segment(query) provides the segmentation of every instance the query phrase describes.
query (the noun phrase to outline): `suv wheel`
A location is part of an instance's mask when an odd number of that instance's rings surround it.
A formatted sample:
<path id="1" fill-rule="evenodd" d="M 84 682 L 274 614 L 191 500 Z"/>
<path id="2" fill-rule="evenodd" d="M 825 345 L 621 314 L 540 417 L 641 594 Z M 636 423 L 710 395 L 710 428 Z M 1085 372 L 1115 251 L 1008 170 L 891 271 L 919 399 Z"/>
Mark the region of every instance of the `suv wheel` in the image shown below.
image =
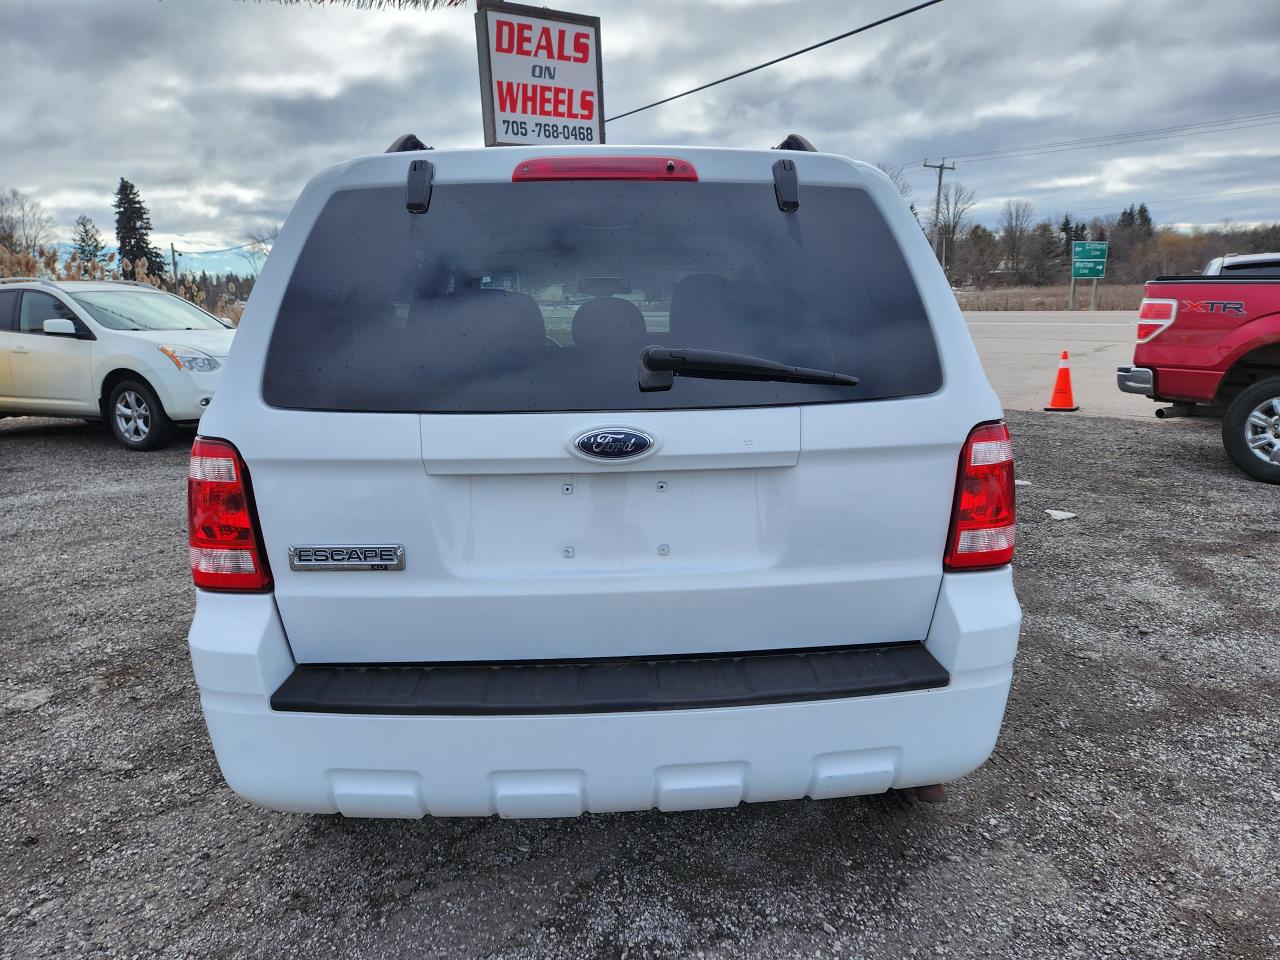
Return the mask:
<path id="1" fill-rule="evenodd" d="M 1260 481 L 1280 484 L 1280 377 L 1273 377 L 1255 383 L 1236 396 L 1227 408 L 1222 424 L 1223 440 L 1228 455 L 1243 472 Z"/>
<path id="2" fill-rule="evenodd" d="M 111 392 L 107 406 L 108 419 L 116 439 L 129 450 L 145 451 L 158 449 L 166 445 L 172 437 L 173 423 L 165 413 L 153 390 L 142 381 L 126 380 L 116 385 Z"/>

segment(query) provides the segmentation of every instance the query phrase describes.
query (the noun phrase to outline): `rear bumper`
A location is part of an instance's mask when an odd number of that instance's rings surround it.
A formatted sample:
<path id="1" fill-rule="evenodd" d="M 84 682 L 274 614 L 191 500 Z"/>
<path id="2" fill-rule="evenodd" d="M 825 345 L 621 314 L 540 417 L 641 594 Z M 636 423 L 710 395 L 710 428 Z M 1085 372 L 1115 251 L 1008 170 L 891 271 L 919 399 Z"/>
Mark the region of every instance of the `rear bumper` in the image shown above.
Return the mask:
<path id="1" fill-rule="evenodd" d="M 1116 372 L 1117 386 L 1123 392 L 1151 397 L 1155 396 L 1154 381 L 1154 371 L 1148 368 L 1129 366 L 1119 366 Z"/>
<path id="2" fill-rule="evenodd" d="M 585 811 L 676 810 L 731 806 L 746 801 L 847 796 L 953 780 L 981 766 L 994 747 L 1007 699 L 1020 619 L 1009 570 L 946 575 L 926 646 L 952 678 L 945 688 L 793 703 L 674 710 L 542 715 L 428 716 L 287 712 L 272 711 L 270 697 L 295 668 L 272 598 L 201 593 L 189 641 L 207 725 L 222 772 L 233 789 L 256 804 L 279 810 L 360 816 L 487 815 L 514 817 L 575 816 Z"/>

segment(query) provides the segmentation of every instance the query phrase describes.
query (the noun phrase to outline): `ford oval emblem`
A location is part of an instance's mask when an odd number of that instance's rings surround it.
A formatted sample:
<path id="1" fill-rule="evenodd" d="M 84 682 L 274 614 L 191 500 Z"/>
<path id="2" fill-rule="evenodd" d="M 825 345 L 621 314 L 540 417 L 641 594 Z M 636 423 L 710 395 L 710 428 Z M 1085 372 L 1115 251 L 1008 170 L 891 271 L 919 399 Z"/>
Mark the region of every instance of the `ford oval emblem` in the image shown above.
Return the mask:
<path id="1" fill-rule="evenodd" d="M 610 428 L 589 431 L 580 435 L 574 440 L 574 447 L 583 455 L 592 459 L 603 460 L 619 460 L 635 458 L 650 450 L 654 444 L 654 439 L 650 435 L 633 430 L 621 428 Z"/>

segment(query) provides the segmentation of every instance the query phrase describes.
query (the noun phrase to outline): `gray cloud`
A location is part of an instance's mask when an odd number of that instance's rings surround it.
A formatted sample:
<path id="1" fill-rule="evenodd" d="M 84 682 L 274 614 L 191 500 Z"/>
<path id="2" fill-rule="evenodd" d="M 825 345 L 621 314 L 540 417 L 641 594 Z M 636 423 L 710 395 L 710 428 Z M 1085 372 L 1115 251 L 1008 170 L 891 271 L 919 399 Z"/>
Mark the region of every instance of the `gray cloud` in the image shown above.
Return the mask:
<path id="1" fill-rule="evenodd" d="M 238 242 L 249 227 L 282 219 L 307 178 L 330 163 L 380 149 L 410 129 L 437 146 L 474 145 L 481 137 L 471 11 L 375 12 L 201 0 L 7 0 L 0 8 L 0 53 L 10 93 L 0 101 L 0 186 L 22 188 L 45 201 L 65 234 L 78 213 L 87 212 L 110 234 L 110 196 L 121 175 L 139 184 L 159 238 L 192 250 Z M 1004 0 L 951 0 L 915 16 L 759 73 L 609 125 L 610 141 L 769 146 L 794 129 L 835 153 L 908 164 L 921 206 L 932 200 L 932 177 L 920 160 L 1278 110 L 1280 26 L 1271 3 L 1219 4 L 1208 17 L 1199 0 L 1051 4 Z M 1233 132 L 960 165 L 952 176 L 978 191 L 978 217 L 993 223 L 1003 198 L 1027 197 L 1041 214 L 1101 213 L 1146 200 L 1160 222 L 1280 221 L 1280 192 L 1257 189 L 1280 184 L 1280 124 Z M 692 3 L 658 0 L 643 4 L 581 0 L 565 5 L 602 16 L 607 113 L 614 114 L 882 16 L 903 0 Z"/>

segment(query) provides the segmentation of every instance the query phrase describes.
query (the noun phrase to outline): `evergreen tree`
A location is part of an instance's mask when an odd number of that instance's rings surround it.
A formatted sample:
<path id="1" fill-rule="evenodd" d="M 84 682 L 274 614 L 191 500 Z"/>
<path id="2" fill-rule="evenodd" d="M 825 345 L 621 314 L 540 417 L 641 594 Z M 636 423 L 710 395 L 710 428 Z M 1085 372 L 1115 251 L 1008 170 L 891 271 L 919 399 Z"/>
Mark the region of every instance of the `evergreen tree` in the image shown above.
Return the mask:
<path id="1" fill-rule="evenodd" d="M 135 185 L 121 177 L 113 205 L 116 212 L 116 231 L 122 274 L 125 279 L 135 279 L 135 264 L 140 259 L 145 261 L 147 273 L 154 278 L 165 274 L 165 262 L 159 251 L 151 245 L 150 238 L 151 224 L 148 212 Z"/>
<path id="2" fill-rule="evenodd" d="M 1069 214 L 1064 214 L 1059 228 L 1059 232 L 1062 238 L 1062 251 L 1064 256 L 1070 257 L 1072 250 L 1071 244 L 1076 235 L 1077 227 L 1070 218 Z"/>
<path id="3" fill-rule="evenodd" d="M 1146 238 L 1150 238 L 1154 233 L 1153 222 L 1146 204 L 1142 203 L 1138 207 L 1135 214 L 1135 224 L 1141 235 Z"/>
<path id="4" fill-rule="evenodd" d="M 1025 264 L 1031 274 L 1031 280 L 1036 286 L 1048 282 L 1054 265 L 1058 262 L 1056 258 L 1060 255 L 1061 246 L 1051 221 L 1046 219 L 1037 224 L 1031 232 L 1027 246 Z"/>
<path id="5" fill-rule="evenodd" d="M 965 282 L 973 282 L 981 289 L 991 282 L 992 275 L 999 265 L 1001 258 L 1001 245 L 995 234 L 981 224 L 975 224 L 956 244 L 953 272 L 955 276 Z"/>
<path id="6" fill-rule="evenodd" d="M 75 232 L 72 243 L 74 251 L 84 269 L 88 269 L 97 263 L 106 263 L 106 252 L 101 233 L 93 222 L 87 215 L 82 214 L 75 220 Z"/>
<path id="7" fill-rule="evenodd" d="M 1117 221 L 1117 227 L 1121 229 L 1128 229 L 1135 226 L 1137 218 L 1136 210 L 1134 206 L 1130 205 L 1121 212 Z"/>

